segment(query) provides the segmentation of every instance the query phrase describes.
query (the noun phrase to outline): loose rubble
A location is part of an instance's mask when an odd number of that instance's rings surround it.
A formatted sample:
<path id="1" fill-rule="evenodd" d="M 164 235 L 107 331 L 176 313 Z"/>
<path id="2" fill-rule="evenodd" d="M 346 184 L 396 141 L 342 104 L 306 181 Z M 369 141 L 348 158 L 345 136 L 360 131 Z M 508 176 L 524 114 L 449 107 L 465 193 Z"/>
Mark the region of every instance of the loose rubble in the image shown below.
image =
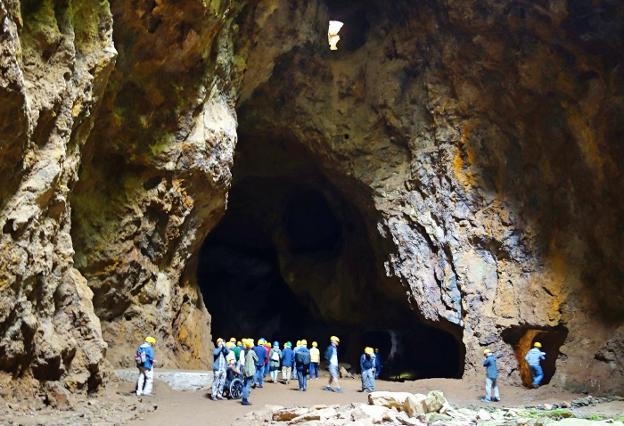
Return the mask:
<path id="1" fill-rule="evenodd" d="M 340 426 L 345 425 L 367 425 L 454 426 L 477 425 L 543 426 L 547 425 L 568 426 L 603 425 L 624 426 L 622 421 L 611 419 L 591 419 L 577 418 L 573 411 L 563 407 L 573 408 L 599 402 L 606 402 L 613 399 L 588 397 L 573 401 L 554 404 L 546 404 L 536 407 L 512 408 L 498 407 L 476 408 L 458 408 L 449 403 L 442 392 L 434 390 L 426 394 L 414 394 L 407 392 L 392 392 L 382 391 L 369 393 L 368 404 L 360 403 L 353 403 L 345 405 L 317 405 L 310 407 L 297 407 L 267 406 L 262 410 L 251 412 L 242 418 L 243 424 L 272 424 Z"/>

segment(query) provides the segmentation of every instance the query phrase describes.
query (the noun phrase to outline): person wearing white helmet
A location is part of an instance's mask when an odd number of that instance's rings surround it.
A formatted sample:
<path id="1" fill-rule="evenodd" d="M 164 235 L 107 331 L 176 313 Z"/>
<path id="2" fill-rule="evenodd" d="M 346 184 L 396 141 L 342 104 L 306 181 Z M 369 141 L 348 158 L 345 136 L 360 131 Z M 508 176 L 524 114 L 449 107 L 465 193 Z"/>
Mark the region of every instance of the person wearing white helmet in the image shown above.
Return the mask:
<path id="1" fill-rule="evenodd" d="M 532 349 L 528 351 L 527 356 L 526 354 L 525 359 L 529 366 L 533 379 L 533 388 L 538 388 L 540 385 L 544 377 L 543 370 L 540 364 L 541 361 L 545 359 L 546 353 L 541 351 L 542 346 L 540 342 L 535 342 Z"/>
<path id="2" fill-rule="evenodd" d="M 216 346 L 213 352 L 213 379 L 211 397 L 212 400 L 223 400 L 223 389 L 225 384 L 227 371 L 227 356 L 230 352 L 222 338 L 217 338 Z"/>
<path id="3" fill-rule="evenodd" d="M 156 343 L 156 339 L 154 337 L 148 336 L 143 344 L 140 345 L 135 354 L 135 360 L 137 367 L 139 370 L 139 374 L 136 387 L 136 396 L 151 396 L 152 394 L 154 372 L 153 369 L 155 361 L 154 360 L 154 352 L 153 347 Z"/>

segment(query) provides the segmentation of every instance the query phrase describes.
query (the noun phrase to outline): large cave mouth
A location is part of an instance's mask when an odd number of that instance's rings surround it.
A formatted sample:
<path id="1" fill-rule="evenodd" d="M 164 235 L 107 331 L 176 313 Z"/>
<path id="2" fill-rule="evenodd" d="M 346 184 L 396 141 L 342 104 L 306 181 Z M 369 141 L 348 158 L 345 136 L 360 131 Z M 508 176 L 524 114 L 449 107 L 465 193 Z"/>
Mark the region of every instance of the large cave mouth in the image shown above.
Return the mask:
<path id="1" fill-rule="evenodd" d="M 378 347 L 385 365 L 383 375 L 390 378 L 462 377 L 465 350 L 459 336 L 423 323 L 409 306 L 405 292 L 398 281 L 386 277 L 379 251 L 363 216 L 353 203 L 314 167 L 310 157 L 291 142 L 268 140 L 251 142 L 241 137 L 233 171 L 234 179 L 224 217 L 207 237 L 199 253 L 197 276 L 205 304 L 212 317 L 212 335 L 216 337 L 249 337 L 292 342 L 304 338 L 324 349 L 331 335 L 341 336 L 341 360 L 359 370 L 358 360 L 364 346 Z"/>

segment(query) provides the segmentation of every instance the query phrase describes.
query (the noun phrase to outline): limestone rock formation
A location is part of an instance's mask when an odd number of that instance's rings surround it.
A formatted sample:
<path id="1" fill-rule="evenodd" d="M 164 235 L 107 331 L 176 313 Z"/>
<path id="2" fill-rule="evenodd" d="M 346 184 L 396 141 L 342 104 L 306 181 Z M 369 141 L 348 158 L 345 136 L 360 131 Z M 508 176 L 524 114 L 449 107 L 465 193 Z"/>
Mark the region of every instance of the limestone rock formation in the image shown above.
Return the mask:
<path id="1" fill-rule="evenodd" d="M 622 66 L 624 7 L 614 0 L 526 2 L 485 0 L 413 1 L 273 0 L 259 1 L 0 0 L 0 171 L 4 177 L 0 191 L 0 371 L 26 380 L 61 381 L 71 390 L 95 390 L 101 382 L 105 357 L 113 366 L 129 366 L 135 345 L 148 333 L 157 337 L 160 365 L 190 368 L 207 366 L 212 322 L 196 277 L 200 246 L 226 211 L 237 142 L 251 177 L 297 176 L 299 163 L 314 168 L 314 184 L 331 185 L 331 206 L 345 207 L 344 221 L 354 229 L 335 258 L 318 260 L 289 251 L 284 234 L 272 233 L 279 268 L 291 292 L 325 321 L 352 326 L 370 315 L 357 310 L 363 293 L 370 292 L 366 307 L 380 300 L 401 308 L 391 314 L 449 333 L 458 345 L 464 375 L 481 374 L 480 355 L 485 346 L 497 352 L 504 380 L 520 384 L 522 353 L 534 338 L 548 343 L 553 382 L 580 389 L 622 389 L 624 382 L 619 355 L 624 314 L 622 231 L 624 76 Z M 330 17 L 345 21 L 337 51 L 329 52 L 326 31 Z M 265 146 L 283 146 L 284 157 L 270 157 Z M 366 247 L 366 269 L 358 269 L 360 248 Z M 323 289 L 311 273 L 322 270 Z M 289 168 L 289 157 L 296 152 L 300 162 Z M 266 198 L 280 200 L 268 187 Z"/>

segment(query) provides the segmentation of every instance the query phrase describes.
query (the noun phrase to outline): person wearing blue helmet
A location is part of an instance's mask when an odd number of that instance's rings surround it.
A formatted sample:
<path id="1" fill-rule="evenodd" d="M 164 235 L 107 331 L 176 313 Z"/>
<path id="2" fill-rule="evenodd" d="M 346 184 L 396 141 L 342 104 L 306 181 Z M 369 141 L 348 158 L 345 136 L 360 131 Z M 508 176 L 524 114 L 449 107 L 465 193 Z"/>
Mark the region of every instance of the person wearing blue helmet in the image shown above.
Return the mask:
<path id="1" fill-rule="evenodd" d="M 277 381 L 278 375 L 280 368 L 282 356 L 282 352 L 279 347 L 279 341 L 274 341 L 271 349 L 269 353 L 269 366 L 272 383 L 276 383 Z"/>

